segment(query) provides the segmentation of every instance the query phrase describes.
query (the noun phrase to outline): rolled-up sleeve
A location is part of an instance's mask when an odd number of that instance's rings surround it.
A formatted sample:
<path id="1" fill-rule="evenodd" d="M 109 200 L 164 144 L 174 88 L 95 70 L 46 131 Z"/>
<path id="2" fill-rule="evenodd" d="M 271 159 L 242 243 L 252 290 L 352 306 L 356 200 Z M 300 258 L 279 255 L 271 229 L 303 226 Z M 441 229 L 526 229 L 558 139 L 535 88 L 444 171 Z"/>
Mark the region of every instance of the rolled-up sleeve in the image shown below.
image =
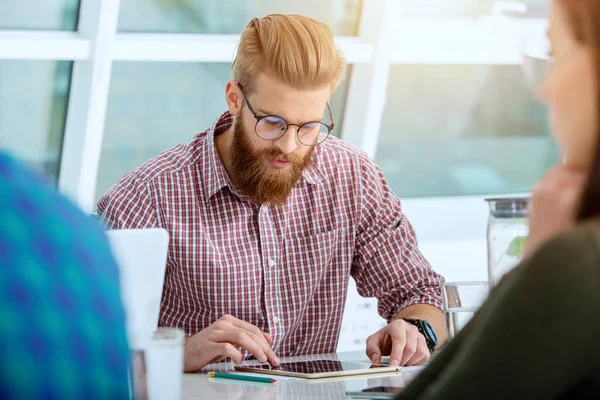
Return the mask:
<path id="1" fill-rule="evenodd" d="M 441 288 L 444 282 L 443 277 L 434 271 L 419 250 L 415 233 L 409 221 L 402 212 L 400 201 L 388 186 L 381 169 L 372 161 L 365 156 L 360 161 L 360 214 L 358 223 L 356 244 L 351 273 L 356 282 L 358 293 L 364 297 L 377 297 L 379 314 L 389 322 L 403 309 L 413 304 L 429 304 L 443 310 L 442 292 Z"/>

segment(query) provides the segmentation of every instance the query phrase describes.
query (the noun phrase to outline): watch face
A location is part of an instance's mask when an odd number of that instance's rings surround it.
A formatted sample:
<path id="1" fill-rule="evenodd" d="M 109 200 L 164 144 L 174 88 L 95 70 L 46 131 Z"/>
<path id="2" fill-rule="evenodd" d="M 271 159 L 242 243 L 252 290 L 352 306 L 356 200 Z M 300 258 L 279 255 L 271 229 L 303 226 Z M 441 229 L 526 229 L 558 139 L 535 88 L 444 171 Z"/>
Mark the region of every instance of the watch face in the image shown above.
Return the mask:
<path id="1" fill-rule="evenodd" d="M 406 321 L 411 323 L 416 326 L 421 334 L 425 337 L 428 347 L 431 352 L 435 351 L 438 343 L 438 340 L 436 335 L 430 324 L 426 320 L 410 319 L 406 319 Z"/>
<path id="2" fill-rule="evenodd" d="M 435 333 L 429 323 L 425 321 L 421 321 L 423 322 L 423 328 L 426 333 L 425 337 L 426 336 L 428 336 L 431 340 L 435 342 L 436 346 L 437 344 L 437 337 Z"/>

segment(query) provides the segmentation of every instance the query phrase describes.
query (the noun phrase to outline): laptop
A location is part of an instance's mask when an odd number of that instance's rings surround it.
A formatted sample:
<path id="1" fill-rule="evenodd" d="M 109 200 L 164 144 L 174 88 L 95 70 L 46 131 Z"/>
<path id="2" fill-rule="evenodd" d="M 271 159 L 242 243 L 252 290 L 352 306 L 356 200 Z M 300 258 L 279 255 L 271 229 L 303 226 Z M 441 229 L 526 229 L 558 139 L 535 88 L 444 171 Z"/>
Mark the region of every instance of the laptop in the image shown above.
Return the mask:
<path id="1" fill-rule="evenodd" d="M 114 257 L 119 267 L 122 299 L 126 315 L 126 328 L 130 348 L 133 350 L 146 348 L 158 323 L 169 242 L 169 235 L 165 229 L 129 229 L 127 230 L 111 230 L 106 232 Z"/>

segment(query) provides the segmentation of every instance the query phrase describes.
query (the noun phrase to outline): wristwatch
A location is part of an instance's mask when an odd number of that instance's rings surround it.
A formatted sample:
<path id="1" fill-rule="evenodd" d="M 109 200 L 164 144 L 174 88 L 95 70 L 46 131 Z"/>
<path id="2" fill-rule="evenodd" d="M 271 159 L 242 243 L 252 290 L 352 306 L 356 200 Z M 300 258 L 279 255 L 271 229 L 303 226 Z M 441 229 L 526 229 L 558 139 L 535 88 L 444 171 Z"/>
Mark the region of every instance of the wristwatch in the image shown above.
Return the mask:
<path id="1" fill-rule="evenodd" d="M 417 327 L 418 331 L 425 337 L 427 347 L 432 354 L 437 348 L 438 341 L 437 337 L 433 329 L 429 323 L 425 320 L 406 318 L 401 318 L 405 321 Z"/>

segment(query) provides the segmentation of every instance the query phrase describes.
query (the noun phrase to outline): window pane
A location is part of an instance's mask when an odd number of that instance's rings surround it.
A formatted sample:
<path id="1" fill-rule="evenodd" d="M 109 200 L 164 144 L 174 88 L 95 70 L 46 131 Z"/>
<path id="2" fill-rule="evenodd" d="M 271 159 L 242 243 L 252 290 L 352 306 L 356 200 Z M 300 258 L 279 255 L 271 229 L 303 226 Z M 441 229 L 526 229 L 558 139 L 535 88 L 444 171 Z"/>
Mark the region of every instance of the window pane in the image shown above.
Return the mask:
<path id="1" fill-rule="evenodd" d="M 523 192 L 528 191 L 550 165 L 556 161 L 556 150 L 550 135 L 545 106 L 536 99 L 524 84 L 519 66 L 484 66 L 480 65 L 456 66 L 425 65 L 421 66 L 394 65 L 391 72 L 387 102 L 383 117 L 381 135 L 376 157 L 394 191 L 401 197 L 442 196 Z"/>
<path id="2" fill-rule="evenodd" d="M 274 13 L 287 13 L 300 14 L 317 19 L 328 24 L 335 35 L 342 35 L 353 36 L 357 34 L 362 0 L 315 0 L 293 1 L 271 0 L 223 0 L 219 1 L 211 0 L 121 0 L 121 6 L 119 22 L 119 30 L 127 32 L 155 32 L 240 34 L 252 18 Z"/>
<path id="3" fill-rule="evenodd" d="M 2 0 L 0 6 L 0 29 L 50 30 L 76 30 L 77 26 L 79 7 L 79 0 L 55 0 L 51 1 L 29 0 Z"/>
<path id="4" fill-rule="evenodd" d="M 28 61 L 0 61 L 0 148 L 7 150 L 24 160 L 33 167 L 49 176 L 52 181 L 56 183 L 58 177 L 63 136 L 65 126 L 72 62 Z"/>
<path id="5" fill-rule="evenodd" d="M 191 141 L 194 135 L 211 127 L 217 118 L 227 109 L 224 96 L 225 83 L 230 79 L 230 63 L 158 63 L 116 62 L 113 67 L 112 77 L 96 195 L 98 199 L 112 185 L 127 172 L 166 149 L 178 144 Z M 344 83 L 333 96 L 331 106 L 336 127 L 333 133 L 337 134 L 341 133 L 347 87 Z"/>
<path id="6" fill-rule="evenodd" d="M 408 16 L 433 16 L 456 17 L 467 17 L 474 18 L 486 15 L 491 15 L 495 3 L 501 3 L 497 0 L 420 0 L 416 1 L 410 0 L 404 0 L 403 15 Z M 533 17 L 542 17 L 547 15 L 548 0 L 519 0 L 519 3 L 524 3 L 527 7 L 527 12 L 522 16 Z"/>

